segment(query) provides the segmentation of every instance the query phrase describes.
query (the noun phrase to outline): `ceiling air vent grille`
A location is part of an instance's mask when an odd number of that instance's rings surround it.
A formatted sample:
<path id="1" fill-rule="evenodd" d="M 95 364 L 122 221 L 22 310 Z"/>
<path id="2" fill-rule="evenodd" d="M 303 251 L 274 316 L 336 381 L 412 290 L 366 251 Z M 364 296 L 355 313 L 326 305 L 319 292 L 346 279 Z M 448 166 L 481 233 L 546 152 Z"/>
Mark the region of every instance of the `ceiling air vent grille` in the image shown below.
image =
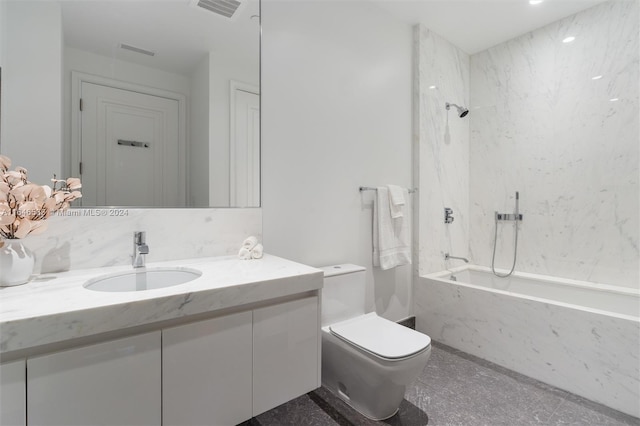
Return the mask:
<path id="1" fill-rule="evenodd" d="M 123 49 L 142 54 L 150 56 L 155 56 L 155 52 L 145 49 L 126 44 L 122 43 L 121 43 L 119 47 Z"/>
<path id="2" fill-rule="evenodd" d="M 197 2 L 197 6 L 210 11 L 226 17 L 231 18 L 241 4 L 241 2 L 234 0 L 200 0 Z"/>

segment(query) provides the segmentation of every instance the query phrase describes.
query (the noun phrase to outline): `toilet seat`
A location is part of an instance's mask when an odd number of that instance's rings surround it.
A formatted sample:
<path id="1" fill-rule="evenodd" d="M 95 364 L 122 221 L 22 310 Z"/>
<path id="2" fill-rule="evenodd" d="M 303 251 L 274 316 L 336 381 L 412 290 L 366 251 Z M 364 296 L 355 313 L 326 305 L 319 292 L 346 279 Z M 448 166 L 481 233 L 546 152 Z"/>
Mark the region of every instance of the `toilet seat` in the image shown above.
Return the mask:
<path id="1" fill-rule="evenodd" d="M 331 325 L 328 330 L 335 336 L 377 357 L 392 361 L 404 359 L 411 357 L 429 348 L 431 341 L 430 337 L 414 330 L 380 317 L 373 311 L 372 313 L 367 314 Z"/>

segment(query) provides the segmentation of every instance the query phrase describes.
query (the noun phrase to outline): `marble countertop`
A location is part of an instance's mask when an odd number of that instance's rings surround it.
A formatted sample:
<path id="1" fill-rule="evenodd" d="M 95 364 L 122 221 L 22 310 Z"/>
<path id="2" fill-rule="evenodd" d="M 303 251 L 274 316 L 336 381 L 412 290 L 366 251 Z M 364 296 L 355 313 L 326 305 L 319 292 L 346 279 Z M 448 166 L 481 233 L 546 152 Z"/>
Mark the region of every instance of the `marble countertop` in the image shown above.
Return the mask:
<path id="1" fill-rule="evenodd" d="M 21 286 L 0 288 L 0 355 L 77 338 L 209 312 L 320 289 L 323 283 L 321 270 L 266 254 L 263 258 L 255 260 L 241 260 L 234 256 L 192 259 L 166 262 L 148 263 L 146 267 L 185 267 L 201 271 L 203 275 L 192 281 L 171 287 L 135 292 L 105 292 L 89 290 L 82 286 L 87 280 L 106 274 L 132 271 L 132 266 L 123 266 L 78 270 L 54 274 L 40 275 L 29 283 Z"/>

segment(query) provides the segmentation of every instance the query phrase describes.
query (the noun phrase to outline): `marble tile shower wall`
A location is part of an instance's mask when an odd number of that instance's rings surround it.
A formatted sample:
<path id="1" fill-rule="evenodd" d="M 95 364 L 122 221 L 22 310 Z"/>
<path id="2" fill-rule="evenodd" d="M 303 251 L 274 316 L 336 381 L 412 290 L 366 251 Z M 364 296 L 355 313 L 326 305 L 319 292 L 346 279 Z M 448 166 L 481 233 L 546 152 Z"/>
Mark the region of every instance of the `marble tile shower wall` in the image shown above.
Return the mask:
<path id="1" fill-rule="evenodd" d="M 467 118 L 459 118 L 454 109 L 446 111 L 445 102 L 468 106 L 469 94 L 469 56 L 461 50 L 422 25 L 416 25 L 414 29 L 414 121 L 416 125 L 414 137 L 414 165 L 415 181 L 420 189 L 417 195 L 420 201 L 414 204 L 414 217 L 418 218 L 414 231 L 414 251 L 418 257 L 419 275 L 445 269 L 444 253 L 448 252 L 457 256 L 467 256 L 468 251 L 469 175 L 469 122 Z M 444 206 L 454 210 L 454 223 L 444 225 Z"/>
<path id="2" fill-rule="evenodd" d="M 494 211 L 513 212 L 515 190 L 520 192 L 520 206 L 525 218 L 521 225 L 518 246 L 518 270 L 528 272 L 634 287 L 640 286 L 639 243 L 639 79 L 639 2 L 617 0 L 607 2 L 474 55 L 470 58 L 470 177 L 470 254 L 475 264 L 490 265 L 494 235 Z M 513 252 L 513 225 L 500 225 L 496 266 L 509 269 Z M 566 36 L 576 36 L 575 42 L 561 43 Z"/>
<path id="3" fill-rule="evenodd" d="M 260 208 L 246 209 L 132 209 L 106 209 L 72 209 L 64 216 L 49 218 L 49 229 L 41 235 L 29 237 L 23 241 L 36 255 L 35 273 L 48 273 L 78 269 L 125 265 L 131 262 L 133 231 L 146 231 L 150 254 L 146 256 L 148 262 L 229 255 L 236 254 L 244 239 L 250 235 L 262 236 L 262 214 Z"/>

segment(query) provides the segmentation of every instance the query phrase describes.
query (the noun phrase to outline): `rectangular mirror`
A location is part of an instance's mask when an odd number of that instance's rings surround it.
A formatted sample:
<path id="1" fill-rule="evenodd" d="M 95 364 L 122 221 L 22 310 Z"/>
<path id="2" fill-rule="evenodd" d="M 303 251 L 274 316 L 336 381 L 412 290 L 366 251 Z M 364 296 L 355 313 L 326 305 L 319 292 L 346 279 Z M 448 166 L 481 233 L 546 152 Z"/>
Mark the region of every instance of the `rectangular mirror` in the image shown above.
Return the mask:
<path id="1" fill-rule="evenodd" d="M 2 118 L 0 152 L 12 158 L 14 164 L 28 168 L 31 182 L 46 184 L 54 172 L 60 177 L 80 176 L 83 184 L 82 207 L 107 206 L 151 207 L 260 207 L 260 96 L 259 79 L 260 13 L 259 0 L 82 0 L 74 1 L 32 0 L 0 0 L 0 53 L 2 72 Z"/>

